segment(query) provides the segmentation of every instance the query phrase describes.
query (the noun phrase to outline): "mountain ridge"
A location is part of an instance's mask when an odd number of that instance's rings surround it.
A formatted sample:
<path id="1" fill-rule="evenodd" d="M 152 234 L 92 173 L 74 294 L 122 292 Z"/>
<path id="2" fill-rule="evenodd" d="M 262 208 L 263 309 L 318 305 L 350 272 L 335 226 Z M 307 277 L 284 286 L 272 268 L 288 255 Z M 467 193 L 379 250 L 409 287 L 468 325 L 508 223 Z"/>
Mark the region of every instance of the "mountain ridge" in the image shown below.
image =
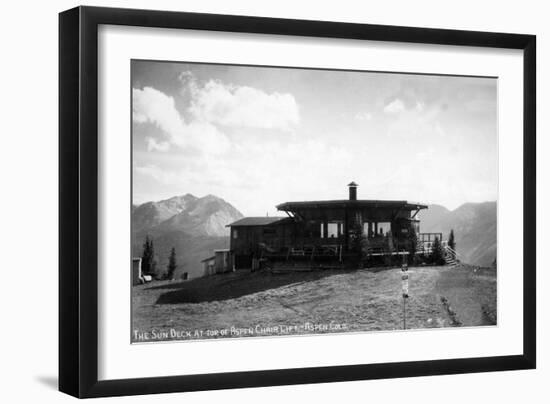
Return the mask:
<path id="1" fill-rule="evenodd" d="M 176 276 L 180 276 L 183 272 L 187 272 L 190 278 L 200 276 L 202 270 L 200 261 L 211 255 L 214 249 L 229 248 L 229 230 L 226 225 L 243 217 L 242 213 L 224 199 L 211 194 L 200 197 L 188 193 L 159 201 L 146 202 L 132 209 L 132 247 L 134 256 L 141 256 L 142 246 L 146 236 L 153 238 L 157 260 L 157 272 L 163 273 L 167 264 L 171 248 L 175 247 L 179 267 L 176 271 Z"/>
<path id="2" fill-rule="evenodd" d="M 167 265 L 170 249 L 174 247 L 180 264 L 175 276 L 187 271 L 190 278 L 200 276 L 202 272 L 201 260 L 212 255 L 214 249 L 229 248 L 229 233 L 228 224 L 244 217 L 240 211 L 224 199 L 211 194 L 200 197 L 188 193 L 157 201 L 152 201 L 137 205 L 132 205 L 132 246 L 134 256 L 140 256 L 146 235 L 153 237 L 158 261 L 158 271 L 162 273 Z M 458 255 L 463 262 L 483 266 L 489 266 L 494 262 L 496 255 L 496 202 L 467 202 L 452 210 L 437 204 L 428 205 L 428 209 L 419 213 L 421 232 L 434 232 L 443 233 L 443 238 L 447 239 L 450 230 L 454 229 Z"/>
<path id="3" fill-rule="evenodd" d="M 443 238 L 447 239 L 450 229 L 454 231 L 459 258 L 464 262 L 475 265 L 490 266 L 496 258 L 497 250 L 497 201 L 488 201 L 486 202 L 468 202 L 461 205 L 454 210 L 450 210 L 441 205 L 429 205 L 427 210 L 420 211 L 420 232 L 443 232 Z"/>

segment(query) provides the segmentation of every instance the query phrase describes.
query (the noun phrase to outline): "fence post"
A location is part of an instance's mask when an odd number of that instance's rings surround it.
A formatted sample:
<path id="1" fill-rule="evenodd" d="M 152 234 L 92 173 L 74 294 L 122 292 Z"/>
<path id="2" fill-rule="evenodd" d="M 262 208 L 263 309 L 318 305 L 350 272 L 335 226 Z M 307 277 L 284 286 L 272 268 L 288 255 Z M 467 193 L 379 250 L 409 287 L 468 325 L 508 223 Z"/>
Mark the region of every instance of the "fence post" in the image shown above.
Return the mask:
<path id="1" fill-rule="evenodd" d="M 406 254 L 403 254 L 403 259 L 401 268 L 402 276 L 401 275 L 402 283 L 402 287 L 403 309 L 403 329 L 406 329 L 406 301 L 409 297 L 408 292 L 409 294 L 409 284 L 408 265 L 407 258 Z"/>

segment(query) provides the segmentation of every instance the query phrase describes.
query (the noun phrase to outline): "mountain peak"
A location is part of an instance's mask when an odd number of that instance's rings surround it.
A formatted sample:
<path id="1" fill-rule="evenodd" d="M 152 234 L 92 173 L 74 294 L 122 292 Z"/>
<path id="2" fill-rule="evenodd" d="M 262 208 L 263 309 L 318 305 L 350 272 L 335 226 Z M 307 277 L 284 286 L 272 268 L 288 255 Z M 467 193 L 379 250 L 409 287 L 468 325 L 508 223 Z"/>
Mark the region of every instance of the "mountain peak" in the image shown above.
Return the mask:
<path id="1" fill-rule="evenodd" d="M 226 203 L 227 203 L 224 199 L 215 195 L 211 194 L 208 194 L 204 196 L 197 199 L 207 201 L 220 201 Z"/>
<path id="2" fill-rule="evenodd" d="M 176 196 L 160 201 L 142 205 L 133 210 L 132 217 L 132 224 L 135 231 L 182 231 L 193 235 L 226 236 L 228 232 L 226 225 L 243 217 L 242 213 L 220 197 L 210 194 L 200 198 L 188 193 L 181 196 Z"/>
<path id="3" fill-rule="evenodd" d="M 189 193 L 187 193 L 183 195 L 174 196 L 165 200 L 157 202 L 158 203 L 162 202 L 175 201 L 186 201 L 200 199 L 195 196 Z"/>

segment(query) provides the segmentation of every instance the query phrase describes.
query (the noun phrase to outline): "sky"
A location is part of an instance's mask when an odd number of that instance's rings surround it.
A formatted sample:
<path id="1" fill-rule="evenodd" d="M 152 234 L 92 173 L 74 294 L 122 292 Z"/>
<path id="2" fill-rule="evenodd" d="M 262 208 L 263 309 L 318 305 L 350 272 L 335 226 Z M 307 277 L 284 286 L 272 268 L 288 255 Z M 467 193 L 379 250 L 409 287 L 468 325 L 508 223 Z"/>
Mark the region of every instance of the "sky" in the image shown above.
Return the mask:
<path id="1" fill-rule="evenodd" d="M 467 202 L 495 201 L 497 197 L 497 78 L 462 77 L 345 71 L 145 61 L 132 61 L 133 204 L 190 193 L 199 197 L 211 194 L 223 198 L 247 216 L 281 215 L 274 206 L 286 201 L 348 199 L 347 183 L 354 181 L 359 184 L 358 199 L 393 199 L 438 204 L 453 209 Z"/>

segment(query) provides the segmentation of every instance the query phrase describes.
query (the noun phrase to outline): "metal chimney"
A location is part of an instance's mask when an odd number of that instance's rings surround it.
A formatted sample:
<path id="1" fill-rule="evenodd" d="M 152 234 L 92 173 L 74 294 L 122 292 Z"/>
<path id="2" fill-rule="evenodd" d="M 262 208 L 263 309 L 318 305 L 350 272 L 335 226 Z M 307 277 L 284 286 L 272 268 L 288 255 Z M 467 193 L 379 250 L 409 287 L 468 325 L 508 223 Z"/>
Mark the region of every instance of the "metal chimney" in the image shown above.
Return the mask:
<path id="1" fill-rule="evenodd" d="M 357 190 L 358 184 L 354 183 L 356 182 L 352 182 L 348 184 L 349 190 L 349 200 L 357 200 Z"/>

